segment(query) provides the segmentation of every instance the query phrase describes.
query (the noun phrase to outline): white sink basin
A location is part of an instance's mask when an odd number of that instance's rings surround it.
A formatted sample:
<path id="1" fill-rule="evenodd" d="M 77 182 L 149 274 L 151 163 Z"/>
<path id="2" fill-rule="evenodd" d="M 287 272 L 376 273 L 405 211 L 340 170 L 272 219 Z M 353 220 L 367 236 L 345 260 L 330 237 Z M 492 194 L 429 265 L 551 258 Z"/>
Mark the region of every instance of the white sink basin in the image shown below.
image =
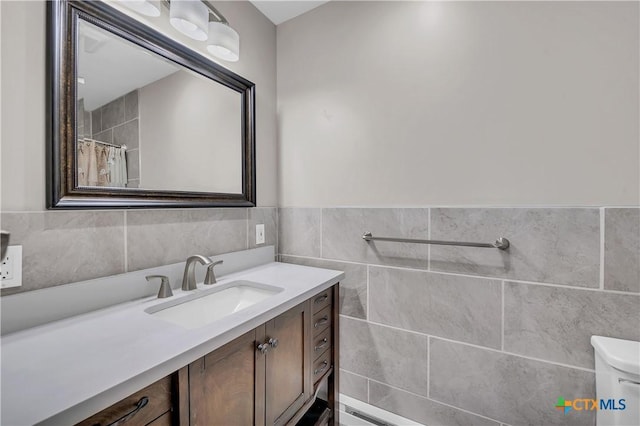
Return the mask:
<path id="1" fill-rule="evenodd" d="M 234 281 L 229 283 L 217 285 L 209 291 L 199 293 L 174 301 L 155 306 L 144 311 L 153 316 L 189 329 L 195 329 L 211 323 L 226 316 L 242 310 L 250 306 L 260 302 L 280 292 L 283 288 L 247 281 Z"/>

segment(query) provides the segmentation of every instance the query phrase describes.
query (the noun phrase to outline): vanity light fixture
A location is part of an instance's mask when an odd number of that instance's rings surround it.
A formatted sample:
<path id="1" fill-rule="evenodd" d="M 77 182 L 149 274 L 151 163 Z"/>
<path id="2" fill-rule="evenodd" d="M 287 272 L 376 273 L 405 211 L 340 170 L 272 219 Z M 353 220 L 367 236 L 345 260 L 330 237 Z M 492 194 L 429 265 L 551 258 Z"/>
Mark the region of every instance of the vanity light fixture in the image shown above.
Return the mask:
<path id="1" fill-rule="evenodd" d="M 235 62 L 239 60 L 239 34 L 225 22 L 219 21 L 220 22 L 210 21 L 209 24 L 209 34 L 207 44 L 207 50 L 213 55 L 221 59 L 232 62 Z"/>
<path id="2" fill-rule="evenodd" d="M 121 3 L 128 8 L 137 12 L 143 15 L 152 17 L 156 17 L 160 16 L 161 12 L 160 7 L 160 2 L 157 0 L 122 0 Z"/>
<path id="3" fill-rule="evenodd" d="M 160 3 L 169 9 L 169 16 L 171 25 L 182 33 L 193 39 L 206 42 L 207 51 L 212 55 L 220 59 L 231 62 L 239 61 L 240 36 L 230 25 L 224 16 L 207 0 L 119 0 L 123 5 L 143 15 L 156 17 L 161 15 Z"/>
<path id="4" fill-rule="evenodd" d="M 200 41 L 207 40 L 208 34 L 208 30 L 209 12 L 207 7 L 201 0 L 170 0 L 170 22 L 172 26 L 182 33 L 193 39 Z"/>

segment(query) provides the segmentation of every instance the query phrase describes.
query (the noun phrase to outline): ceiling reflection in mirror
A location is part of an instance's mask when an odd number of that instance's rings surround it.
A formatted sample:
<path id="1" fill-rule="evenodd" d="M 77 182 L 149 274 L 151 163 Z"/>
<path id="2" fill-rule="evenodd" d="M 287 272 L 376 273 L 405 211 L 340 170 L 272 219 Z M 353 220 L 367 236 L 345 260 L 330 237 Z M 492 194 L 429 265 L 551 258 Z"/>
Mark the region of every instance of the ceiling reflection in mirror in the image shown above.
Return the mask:
<path id="1" fill-rule="evenodd" d="M 77 43 L 76 186 L 81 187 L 97 187 L 173 191 L 241 193 L 243 188 L 242 151 L 242 94 L 179 65 L 80 18 L 78 22 Z"/>

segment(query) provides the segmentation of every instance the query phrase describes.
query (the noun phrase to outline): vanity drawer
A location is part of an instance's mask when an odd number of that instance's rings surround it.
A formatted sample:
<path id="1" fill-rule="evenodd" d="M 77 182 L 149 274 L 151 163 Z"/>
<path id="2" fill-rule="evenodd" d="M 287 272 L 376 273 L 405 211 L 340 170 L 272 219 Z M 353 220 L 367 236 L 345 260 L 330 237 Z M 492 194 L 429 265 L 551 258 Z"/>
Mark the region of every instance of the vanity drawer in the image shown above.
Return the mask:
<path id="1" fill-rule="evenodd" d="M 313 363 L 313 380 L 314 384 L 316 383 L 327 373 L 331 366 L 331 350 L 327 350 Z"/>
<path id="2" fill-rule="evenodd" d="M 172 382 L 171 376 L 167 376 L 151 385 L 111 406 L 78 424 L 80 426 L 112 425 L 110 424 L 133 426 L 146 425 L 157 419 L 159 425 L 163 424 L 161 416 L 171 410 Z"/>
<path id="3" fill-rule="evenodd" d="M 313 298 L 313 306 L 312 311 L 314 314 L 318 312 L 331 305 L 332 301 L 332 287 L 318 294 L 318 295 Z"/>
<path id="4" fill-rule="evenodd" d="M 174 424 L 172 420 L 172 412 L 167 412 L 161 416 L 150 423 L 146 426 L 171 426 Z"/>
<path id="5" fill-rule="evenodd" d="M 324 309 L 318 312 L 313 315 L 313 333 L 314 339 L 320 335 L 325 329 L 331 326 L 332 320 L 332 316 L 331 307 L 329 306 Z"/>
<path id="6" fill-rule="evenodd" d="M 318 336 L 314 338 L 313 343 L 313 355 L 315 361 L 320 355 L 321 356 L 324 351 L 331 348 L 332 341 L 331 336 L 331 328 L 327 328 L 322 332 Z"/>

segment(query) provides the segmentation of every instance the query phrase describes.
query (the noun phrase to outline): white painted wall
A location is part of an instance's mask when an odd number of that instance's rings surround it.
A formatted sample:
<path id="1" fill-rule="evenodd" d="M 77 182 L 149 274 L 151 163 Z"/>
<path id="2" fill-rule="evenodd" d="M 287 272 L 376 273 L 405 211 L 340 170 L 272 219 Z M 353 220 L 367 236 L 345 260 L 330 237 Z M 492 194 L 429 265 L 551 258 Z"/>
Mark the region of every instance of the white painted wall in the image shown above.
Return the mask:
<path id="1" fill-rule="evenodd" d="M 46 24 L 44 1 L 0 1 L 1 15 L 0 37 L 1 83 L 2 98 L 1 103 L 1 199 L 3 211 L 40 211 L 45 209 L 45 33 Z M 277 202 L 276 111 L 276 27 L 250 3 L 229 1 L 216 3 L 216 7 L 224 14 L 241 36 L 241 60 L 235 63 L 222 64 L 256 84 L 256 100 L 257 190 L 258 206 L 275 206 Z M 167 34 L 175 36 L 176 32 L 167 28 Z M 192 44 L 183 38 L 184 43 Z"/>
<path id="2" fill-rule="evenodd" d="M 235 193 L 242 193 L 242 147 L 240 143 L 242 135 L 241 104 L 242 94 L 185 70 L 181 70 L 139 89 L 138 103 L 140 116 L 140 188 L 146 189 Z"/>
<path id="3" fill-rule="evenodd" d="M 639 103 L 639 6 L 638 2 L 342 2 L 331 2 L 277 27 L 280 206 L 373 205 L 638 205 L 640 200 Z"/>

